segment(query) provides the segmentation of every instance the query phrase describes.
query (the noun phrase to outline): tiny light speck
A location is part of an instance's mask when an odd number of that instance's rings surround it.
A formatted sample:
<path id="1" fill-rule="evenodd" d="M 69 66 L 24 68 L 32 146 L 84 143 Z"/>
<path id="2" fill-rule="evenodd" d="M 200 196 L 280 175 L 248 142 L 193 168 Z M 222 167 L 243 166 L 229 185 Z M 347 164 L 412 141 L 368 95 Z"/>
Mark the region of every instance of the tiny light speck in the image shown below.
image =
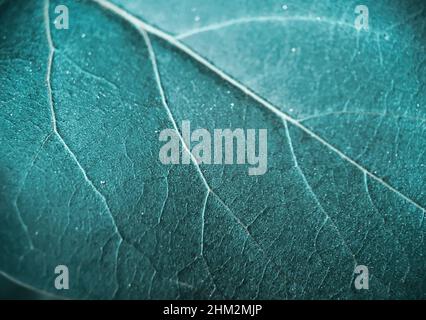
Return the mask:
<path id="1" fill-rule="evenodd" d="M 282 5 L 282 9 L 285 10 L 289 9 L 288 8 L 288 6 L 286 5 Z"/>
<path id="2" fill-rule="evenodd" d="M 200 17 L 199 16 L 195 16 L 194 20 L 197 22 L 200 21 Z"/>
<path id="3" fill-rule="evenodd" d="M 291 48 L 291 52 L 294 52 L 292 53 L 296 52 L 296 48 L 292 47 L 294 48 Z"/>
<path id="4" fill-rule="evenodd" d="M 233 103 L 232 103 L 230 104 L 232 108 L 235 104 Z"/>
<path id="5" fill-rule="evenodd" d="M 82 35 L 81 33 L 81 38 L 85 38 L 86 36 L 86 34 L 84 32 Z"/>

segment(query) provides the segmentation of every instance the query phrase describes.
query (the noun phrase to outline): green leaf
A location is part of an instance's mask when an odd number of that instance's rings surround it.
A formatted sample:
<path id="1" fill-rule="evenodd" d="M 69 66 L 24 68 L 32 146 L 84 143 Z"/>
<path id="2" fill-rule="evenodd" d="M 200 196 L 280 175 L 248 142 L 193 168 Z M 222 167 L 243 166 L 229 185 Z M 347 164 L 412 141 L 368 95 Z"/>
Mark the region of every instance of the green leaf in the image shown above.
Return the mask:
<path id="1" fill-rule="evenodd" d="M 369 31 L 354 29 L 354 1 L 310 3 L 267 1 L 113 1 L 3 1 L 0 6 L 0 271 L 32 288 L 61 297 L 106 299 L 115 298 L 171 298 L 354 299 L 426 298 L 425 228 L 426 182 L 425 33 L 424 4 L 365 3 L 370 11 Z M 183 120 L 191 120 L 191 128 L 268 128 L 268 171 L 265 175 L 249 176 L 245 165 L 163 165 L 158 159 L 161 129 L 179 127 Z M 354 289 L 355 265 L 368 266 L 370 278 L 368 291 Z M 55 7 L 61 3 L 69 8 L 69 30 L 57 30 L 54 25 Z M 70 290 L 55 290 L 56 265 L 67 265 L 70 276 Z"/>

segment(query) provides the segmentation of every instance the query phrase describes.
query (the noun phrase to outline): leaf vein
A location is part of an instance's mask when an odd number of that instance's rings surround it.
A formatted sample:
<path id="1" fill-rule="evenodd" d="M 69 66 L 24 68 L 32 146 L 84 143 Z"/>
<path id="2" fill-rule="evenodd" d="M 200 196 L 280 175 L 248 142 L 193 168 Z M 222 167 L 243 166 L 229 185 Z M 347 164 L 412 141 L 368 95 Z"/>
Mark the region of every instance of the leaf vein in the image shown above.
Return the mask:
<path id="1" fill-rule="evenodd" d="M 103 8 L 114 13 L 139 29 L 156 36 L 166 41 L 176 48 L 190 56 L 191 58 L 205 66 L 218 76 L 243 92 L 268 110 L 275 114 L 279 117 L 293 124 L 342 158 L 356 167 L 361 171 L 380 183 L 393 192 L 397 194 L 402 198 L 425 213 L 426 211 L 424 207 L 395 188 L 378 176 L 368 170 L 335 147 L 311 130 L 306 127 L 297 120 L 293 118 L 247 87 L 231 77 L 193 50 L 169 34 L 145 22 L 107 0 L 91 0 L 98 4 Z"/>

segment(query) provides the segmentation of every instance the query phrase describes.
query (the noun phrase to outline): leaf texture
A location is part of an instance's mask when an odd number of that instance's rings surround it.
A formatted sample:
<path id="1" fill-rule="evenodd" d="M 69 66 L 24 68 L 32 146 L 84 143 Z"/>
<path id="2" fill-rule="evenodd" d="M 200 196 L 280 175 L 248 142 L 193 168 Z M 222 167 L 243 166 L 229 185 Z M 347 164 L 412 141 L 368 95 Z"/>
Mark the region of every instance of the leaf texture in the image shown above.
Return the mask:
<path id="1" fill-rule="evenodd" d="M 0 7 L 0 223 L 0 271 L 36 290 L 62 297 L 106 299 L 379 299 L 426 298 L 425 230 L 426 182 L 425 9 L 423 3 L 403 4 L 369 2 L 371 25 L 368 32 L 357 32 L 353 25 L 355 3 L 350 1 L 301 4 L 287 0 L 285 11 L 280 1 L 124 1 L 3 1 Z M 164 128 L 179 128 L 183 120 L 190 120 L 193 128 L 268 128 L 268 172 L 262 176 L 248 176 L 246 166 L 196 165 L 163 166 L 157 158 L 161 145 L 157 135 Z M 55 265 L 66 264 L 70 270 L 70 290 L 57 291 L 53 285 Z M 367 265 L 371 273 L 369 290 L 358 291 L 353 286 L 355 265 Z M 65 3 L 70 13 L 70 30 L 57 30 L 53 24 L 55 6 Z"/>

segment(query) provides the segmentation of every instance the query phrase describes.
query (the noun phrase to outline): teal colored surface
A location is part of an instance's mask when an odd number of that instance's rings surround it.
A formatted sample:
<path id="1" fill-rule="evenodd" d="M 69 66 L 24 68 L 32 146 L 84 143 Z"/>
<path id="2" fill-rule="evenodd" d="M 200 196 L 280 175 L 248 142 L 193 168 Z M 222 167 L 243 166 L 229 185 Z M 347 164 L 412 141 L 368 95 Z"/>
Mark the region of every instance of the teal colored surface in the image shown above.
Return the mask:
<path id="1" fill-rule="evenodd" d="M 192 128 L 268 128 L 268 173 L 260 176 L 247 176 L 247 166 L 200 165 L 203 177 L 194 165 L 163 166 L 158 158 L 160 148 L 159 131 L 173 126 L 160 95 L 147 43 L 138 29 L 122 17 L 92 1 L 49 1 L 49 21 L 54 21 L 56 5 L 65 4 L 70 12 L 70 30 L 57 30 L 50 22 L 50 33 L 55 50 L 50 72 L 44 1 L 0 1 L 0 270 L 35 294 L 15 290 L 7 280 L 0 281 L 0 297 L 43 297 L 97 299 L 426 299 L 425 215 L 426 199 L 426 116 L 425 5 L 420 1 L 368 1 L 370 30 L 357 32 L 353 27 L 355 2 L 351 1 L 169 1 L 112 1 L 132 15 L 178 39 L 222 71 L 300 123 L 299 127 L 281 118 L 169 42 L 149 34 L 167 104 L 177 124 L 190 119 Z M 55 266 L 63 264 L 70 268 L 70 289 L 59 291 L 54 288 Z M 354 289 L 354 265 L 368 265 L 370 276 L 369 290 Z"/>
<path id="2" fill-rule="evenodd" d="M 20 283 L 19 284 L 4 276 L 5 275 L 0 275 L 0 300 L 18 299 L 23 300 L 38 300 L 47 299 L 51 298 L 45 295 L 35 291 L 33 287 L 29 288 L 24 284 Z"/>

